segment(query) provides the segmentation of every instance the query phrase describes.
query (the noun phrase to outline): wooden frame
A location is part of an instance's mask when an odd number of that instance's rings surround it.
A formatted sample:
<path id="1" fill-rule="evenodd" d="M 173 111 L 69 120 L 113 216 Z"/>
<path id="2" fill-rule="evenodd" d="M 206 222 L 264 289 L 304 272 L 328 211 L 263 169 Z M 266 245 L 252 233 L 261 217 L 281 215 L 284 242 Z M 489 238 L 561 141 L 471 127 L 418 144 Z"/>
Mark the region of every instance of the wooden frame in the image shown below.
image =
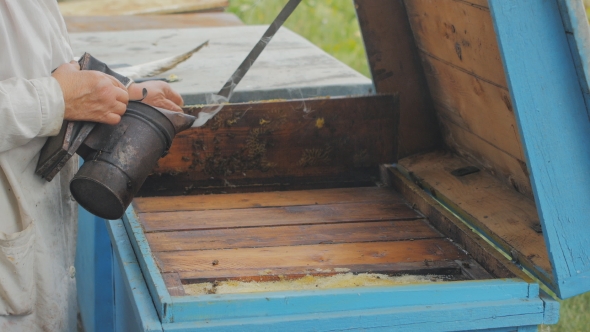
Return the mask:
<path id="1" fill-rule="evenodd" d="M 532 0 L 519 1 L 511 4 L 496 0 L 490 0 L 490 8 L 494 17 L 494 22 L 515 111 L 518 116 L 519 129 L 528 163 L 531 181 L 535 192 L 535 201 L 543 227 L 543 234 L 547 243 L 554 276 L 553 288 L 561 298 L 567 298 L 590 290 L 590 264 L 587 259 L 590 255 L 590 227 L 587 227 L 590 210 L 590 178 L 587 173 L 590 168 L 590 150 L 587 145 L 590 140 L 590 119 L 585 101 L 584 89 L 579 88 L 585 78 L 572 59 L 579 58 L 579 54 L 588 55 L 585 51 L 572 55 L 568 34 L 561 15 L 558 1 L 539 2 Z M 576 44 L 583 50 L 587 49 L 587 39 L 583 38 L 578 30 Z M 562 14 L 573 19 L 574 15 L 570 12 Z"/>
<path id="2" fill-rule="evenodd" d="M 467 329 L 476 329 L 482 325 L 497 328 L 526 324 L 535 325 L 543 323 L 551 324 L 555 318 L 557 306 L 551 305 L 551 313 L 544 315 L 547 309 L 540 298 L 538 285 L 515 279 L 480 281 L 451 282 L 393 287 L 368 287 L 357 289 L 266 293 L 256 294 L 185 296 L 178 297 L 170 295 L 146 244 L 145 238 L 132 208 L 129 208 L 122 221 L 110 221 L 109 228 L 112 237 L 118 239 L 116 251 L 129 251 L 130 247 L 124 245 L 124 227 L 135 252 L 140 253 L 136 256 L 146 279 L 145 283 L 150 292 L 162 324 L 166 330 L 180 331 L 198 328 L 214 331 L 223 331 L 238 328 L 245 330 L 256 330 L 263 327 L 294 330 L 308 329 L 314 326 L 328 329 L 358 327 L 366 327 L 369 320 L 378 326 L 398 327 L 403 330 L 427 329 L 432 330 L 432 322 L 437 321 L 435 331 L 442 331 L 458 324 Z M 137 280 L 131 276 L 137 272 L 132 263 L 127 272 L 132 274 L 125 279 Z M 144 286 L 137 289 L 135 296 L 142 297 L 145 291 Z M 424 320 L 424 309 L 429 311 L 428 319 Z M 142 309 L 144 315 L 150 315 L 150 310 Z"/>
<path id="3" fill-rule="evenodd" d="M 357 0 L 359 15 L 377 84 L 387 77 L 388 86 L 399 86 L 424 71 L 427 83 L 400 87 L 407 94 L 418 95 L 423 91 L 429 91 L 433 107 L 417 108 L 401 99 L 400 127 L 414 128 L 404 121 L 406 114 L 412 114 L 414 119 L 427 119 L 421 111 L 435 113 L 441 126 L 446 148 L 470 163 L 491 174 L 513 190 L 535 201 L 541 226 L 535 226 L 537 217 L 532 213 L 521 224 L 531 236 L 538 243 L 539 252 L 521 252 L 521 244 L 504 245 L 507 240 L 483 227 L 487 221 L 471 219 L 487 237 L 505 249 L 513 259 L 523 265 L 564 299 L 590 290 L 590 269 L 589 254 L 590 228 L 586 227 L 590 206 L 590 179 L 586 174 L 590 166 L 590 118 L 588 112 L 588 67 L 587 62 L 589 33 L 587 21 L 574 11 L 582 6 L 579 1 L 553 0 L 547 2 L 521 1 L 516 5 L 499 0 L 471 0 L 461 1 L 409 0 L 392 1 L 385 5 L 375 0 Z M 406 67 L 400 71 L 396 65 L 404 52 L 395 52 L 389 43 L 392 33 L 398 39 L 397 32 L 407 36 L 408 28 L 404 19 L 388 20 L 390 16 L 399 17 L 407 16 L 414 40 L 403 43 L 405 51 L 415 48 L 422 59 L 422 69 L 405 58 Z M 421 152 L 404 140 L 401 132 L 399 151 Z M 383 65 L 379 60 L 389 58 L 389 76 L 379 72 Z M 543 235 L 548 253 L 544 252 L 543 238 L 531 230 L 533 226 Z M 435 146 L 437 138 L 429 132 L 430 146 Z M 456 209 L 458 203 L 447 199 L 445 203 Z M 382 22 L 382 26 L 376 27 L 371 22 Z M 425 181 L 424 186 L 435 186 Z"/>

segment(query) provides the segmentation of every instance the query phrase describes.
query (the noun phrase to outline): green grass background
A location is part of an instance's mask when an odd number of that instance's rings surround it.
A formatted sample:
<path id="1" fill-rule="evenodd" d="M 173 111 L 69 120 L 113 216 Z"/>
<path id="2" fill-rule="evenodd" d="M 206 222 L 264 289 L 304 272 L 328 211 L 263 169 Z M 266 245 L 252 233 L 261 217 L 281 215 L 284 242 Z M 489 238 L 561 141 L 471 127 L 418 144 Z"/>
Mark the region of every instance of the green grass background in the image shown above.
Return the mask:
<path id="1" fill-rule="evenodd" d="M 304 0 L 285 24 L 291 30 L 303 36 L 333 56 L 366 76 L 370 77 L 366 57 L 352 0 Z M 561 302 L 561 316 L 559 324 L 549 327 L 552 332 L 581 332 L 590 331 L 590 293 L 569 299 Z M 247 24 L 270 24 L 287 0 L 230 0 L 229 10 L 237 15 Z M 546 331 L 547 327 L 542 330 Z"/>

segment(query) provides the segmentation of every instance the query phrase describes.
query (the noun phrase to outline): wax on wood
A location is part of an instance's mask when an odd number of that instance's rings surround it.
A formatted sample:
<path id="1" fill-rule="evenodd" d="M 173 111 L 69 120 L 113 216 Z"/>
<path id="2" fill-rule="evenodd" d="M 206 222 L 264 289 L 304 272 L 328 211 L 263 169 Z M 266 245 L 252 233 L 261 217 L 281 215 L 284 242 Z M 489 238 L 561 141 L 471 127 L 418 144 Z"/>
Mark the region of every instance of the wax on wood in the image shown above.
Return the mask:
<path id="1" fill-rule="evenodd" d="M 342 186 L 360 181 L 370 183 L 378 173 L 378 164 L 395 162 L 397 117 L 397 97 L 388 95 L 362 97 L 334 98 L 237 104 L 228 104 L 203 127 L 185 131 L 176 137 L 168 155 L 159 161 L 153 175 L 145 183 L 142 194 L 147 195 L 191 194 L 212 188 L 227 190 L 242 186 L 254 187 L 264 184 L 271 186 L 284 186 L 310 182 L 329 187 L 326 183 Z M 198 114 L 200 107 L 185 108 L 186 113 Z"/>

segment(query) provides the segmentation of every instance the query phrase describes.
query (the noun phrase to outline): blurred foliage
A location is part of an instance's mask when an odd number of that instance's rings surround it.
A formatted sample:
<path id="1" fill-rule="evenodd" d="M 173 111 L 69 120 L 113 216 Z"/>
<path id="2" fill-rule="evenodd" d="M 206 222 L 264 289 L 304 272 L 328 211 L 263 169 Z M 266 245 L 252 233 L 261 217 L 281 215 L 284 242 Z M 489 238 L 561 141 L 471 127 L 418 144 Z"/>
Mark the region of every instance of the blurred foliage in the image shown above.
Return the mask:
<path id="1" fill-rule="evenodd" d="M 560 318 L 558 325 L 551 326 L 551 332 L 585 332 L 590 330 L 590 292 L 567 300 L 561 301 Z"/>
<path id="2" fill-rule="evenodd" d="M 285 23 L 286 27 L 304 37 L 333 56 L 366 76 L 370 77 L 363 43 L 352 0 L 303 0 L 295 11 Z M 270 24 L 288 0 L 230 0 L 229 11 L 234 13 L 247 24 Z"/>

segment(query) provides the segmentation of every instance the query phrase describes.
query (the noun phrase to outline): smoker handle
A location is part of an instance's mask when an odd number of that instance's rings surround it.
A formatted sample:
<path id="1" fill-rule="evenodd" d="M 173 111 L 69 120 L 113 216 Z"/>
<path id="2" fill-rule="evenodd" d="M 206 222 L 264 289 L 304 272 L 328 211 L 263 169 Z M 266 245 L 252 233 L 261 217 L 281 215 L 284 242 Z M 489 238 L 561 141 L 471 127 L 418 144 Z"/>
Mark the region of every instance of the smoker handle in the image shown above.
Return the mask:
<path id="1" fill-rule="evenodd" d="M 127 88 L 134 81 L 129 78 L 119 74 L 111 69 L 104 63 L 95 58 L 88 53 L 84 53 L 84 55 L 80 58 L 79 63 L 81 70 L 92 70 L 99 71 L 114 77 L 118 80 Z"/>
<path id="2" fill-rule="evenodd" d="M 60 132 L 57 136 L 49 137 L 41 150 L 36 169 L 36 173 L 47 181 L 51 181 L 65 165 L 68 160 L 73 156 L 82 143 L 90 133 L 96 124 L 92 122 L 76 122 L 64 121 Z M 98 60 L 86 52 L 78 61 L 81 70 L 94 70 L 99 71 L 114 77 L 127 87 L 134 81 L 113 71 L 104 63 Z"/>

